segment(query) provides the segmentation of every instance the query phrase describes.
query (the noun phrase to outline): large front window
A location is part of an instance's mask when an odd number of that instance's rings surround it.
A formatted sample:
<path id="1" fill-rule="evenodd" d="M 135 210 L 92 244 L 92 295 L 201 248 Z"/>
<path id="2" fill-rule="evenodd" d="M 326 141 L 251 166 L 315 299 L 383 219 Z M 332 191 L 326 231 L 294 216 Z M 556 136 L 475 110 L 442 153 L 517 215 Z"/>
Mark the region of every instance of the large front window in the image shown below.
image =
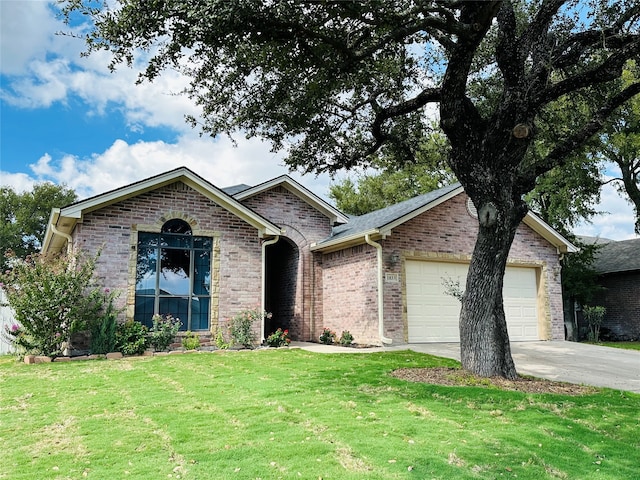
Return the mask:
<path id="1" fill-rule="evenodd" d="M 138 238 L 135 307 L 135 320 L 151 327 L 153 314 L 170 315 L 182 322 L 181 330 L 204 330 L 209 329 L 212 239 L 208 237 L 193 236 L 189 225 L 181 220 L 171 220 L 165 223 L 160 233 L 139 233 Z"/>

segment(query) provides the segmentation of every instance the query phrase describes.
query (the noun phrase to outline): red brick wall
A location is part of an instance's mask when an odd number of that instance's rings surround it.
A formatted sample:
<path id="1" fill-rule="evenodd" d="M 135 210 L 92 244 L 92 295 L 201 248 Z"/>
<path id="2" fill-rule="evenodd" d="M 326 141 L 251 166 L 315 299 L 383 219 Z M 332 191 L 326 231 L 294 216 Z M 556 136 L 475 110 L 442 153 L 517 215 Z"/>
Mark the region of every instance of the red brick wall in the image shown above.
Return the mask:
<path id="1" fill-rule="evenodd" d="M 129 272 L 130 258 L 136 255 L 131 242 L 133 232 L 138 229 L 144 230 L 149 226 L 159 229 L 163 223 L 176 215 L 187 220 L 191 224 L 194 235 L 200 235 L 204 232 L 215 232 L 220 235 L 219 252 L 220 277 L 219 304 L 215 317 L 223 321 L 231 317 L 242 309 L 259 306 L 261 301 L 261 247 L 256 229 L 184 184 L 180 182 L 114 204 L 97 211 L 86 214 L 74 233 L 74 242 L 85 251 L 91 253 L 102 247 L 102 252 L 96 268 L 97 275 L 104 278 L 105 286 L 121 292 L 119 300 L 122 305 L 126 302 L 128 288 L 132 287 L 134 280 Z"/>
<path id="2" fill-rule="evenodd" d="M 260 214 L 285 230 L 284 236 L 297 247 L 299 252 L 297 270 L 297 279 L 291 285 L 295 287 L 295 302 L 289 323 L 290 334 L 294 340 L 309 340 L 313 338 L 317 330 L 317 306 L 322 304 L 314 289 L 319 289 L 318 283 L 313 281 L 316 267 L 313 256 L 310 251 L 310 244 L 326 239 L 331 233 L 331 226 L 329 222 L 329 218 L 283 187 L 279 186 L 243 200 L 243 204 Z"/>
<path id="3" fill-rule="evenodd" d="M 467 198 L 466 194 L 461 194 L 394 229 L 391 235 L 379 242 L 383 247 L 383 267 L 385 272 L 399 274 L 399 283 L 384 282 L 384 315 L 385 335 L 397 343 L 406 342 L 406 315 L 403 303 L 403 280 L 404 260 L 414 258 L 468 261 L 472 254 L 478 229 L 477 220 L 468 214 L 465 203 Z M 357 340 L 380 342 L 377 333 L 376 258 L 374 248 L 364 244 L 360 253 L 353 253 L 351 248 L 323 256 L 323 324 L 338 330 L 349 326 Z M 537 267 L 539 272 L 539 309 L 544 316 L 546 332 L 540 332 L 544 336 L 559 340 L 564 338 L 564 328 L 558 256 L 555 248 L 523 223 L 518 229 L 509 257 L 509 263 Z M 388 258 L 394 251 L 399 253 L 402 260 L 393 266 L 388 262 Z"/>
<path id="4" fill-rule="evenodd" d="M 622 340 L 640 340 L 640 271 L 626 273 L 612 274 L 600 277 L 600 283 L 606 290 L 593 299 L 592 305 L 602 305 L 607 309 L 602 327 L 608 329 L 618 338 Z"/>
<path id="5" fill-rule="evenodd" d="M 379 343 L 378 328 L 377 271 L 377 261 L 376 250 L 371 246 L 365 244 L 322 255 L 321 263 L 322 267 L 322 290 L 323 302 L 321 314 L 322 324 L 317 321 L 314 340 L 317 340 L 324 327 L 334 330 L 339 338 L 343 330 L 348 330 L 354 337 L 355 343 Z"/>

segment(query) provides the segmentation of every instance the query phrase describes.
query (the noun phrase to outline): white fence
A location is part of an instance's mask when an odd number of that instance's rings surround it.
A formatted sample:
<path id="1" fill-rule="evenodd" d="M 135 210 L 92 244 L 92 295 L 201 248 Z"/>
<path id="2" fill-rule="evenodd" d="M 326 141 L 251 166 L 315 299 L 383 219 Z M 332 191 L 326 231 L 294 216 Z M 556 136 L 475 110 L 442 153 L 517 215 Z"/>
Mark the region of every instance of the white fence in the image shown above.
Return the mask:
<path id="1" fill-rule="evenodd" d="M 6 340 L 5 332 L 5 325 L 9 327 L 14 323 L 14 317 L 12 309 L 8 306 L 4 305 L 7 303 L 7 298 L 4 291 L 0 288 L 0 354 L 6 354 L 12 352 L 12 347 L 10 343 Z"/>

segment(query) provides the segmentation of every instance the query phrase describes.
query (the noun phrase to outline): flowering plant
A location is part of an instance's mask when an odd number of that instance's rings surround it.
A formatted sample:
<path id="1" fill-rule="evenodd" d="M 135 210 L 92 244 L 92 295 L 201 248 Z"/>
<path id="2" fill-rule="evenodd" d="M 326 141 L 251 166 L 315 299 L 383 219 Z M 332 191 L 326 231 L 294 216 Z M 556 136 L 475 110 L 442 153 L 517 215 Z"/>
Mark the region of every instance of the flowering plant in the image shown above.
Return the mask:
<path id="1" fill-rule="evenodd" d="M 336 337 L 336 333 L 325 326 L 322 333 L 319 338 L 320 342 L 327 345 L 332 344 L 335 342 Z"/>
<path id="2" fill-rule="evenodd" d="M 148 337 L 148 343 L 153 347 L 155 351 L 163 351 L 167 349 L 174 340 L 182 324 L 179 318 L 175 318 L 170 314 L 163 316 L 159 314 L 154 314 L 152 317 L 152 327 L 149 331 Z"/>
<path id="3" fill-rule="evenodd" d="M 31 354 L 58 356 L 68 347 L 71 334 L 87 327 L 87 318 L 92 318 L 93 314 L 102 307 L 102 297 L 91 293 L 97 288 L 96 281 L 93 275 L 98 256 L 87 258 L 78 252 L 66 255 L 46 256 L 34 254 L 22 260 L 10 255 L 12 268 L 0 275 L 3 289 L 12 308 L 17 326 L 4 331 L 11 341 L 18 355 Z"/>
<path id="4" fill-rule="evenodd" d="M 277 330 L 266 338 L 266 342 L 268 346 L 275 347 L 280 347 L 289 345 L 291 341 L 288 329 L 283 330 L 279 327 Z"/>
<path id="5" fill-rule="evenodd" d="M 231 319 L 230 328 L 230 333 L 234 343 L 240 344 L 247 348 L 251 348 L 255 344 L 256 338 L 256 333 L 253 327 L 264 319 L 268 319 L 272 318 L 272 314 L 265 311 L 261 311 L 256 308 L 252 309 L 246 309 L 238 313 Z"/>

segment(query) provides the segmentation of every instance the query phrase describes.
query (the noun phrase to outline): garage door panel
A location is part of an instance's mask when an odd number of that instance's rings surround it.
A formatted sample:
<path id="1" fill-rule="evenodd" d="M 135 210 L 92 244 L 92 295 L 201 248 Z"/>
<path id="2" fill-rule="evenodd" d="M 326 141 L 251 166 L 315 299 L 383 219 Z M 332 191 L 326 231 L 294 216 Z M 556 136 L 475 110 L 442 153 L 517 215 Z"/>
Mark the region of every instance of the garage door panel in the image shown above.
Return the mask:
<path id="1" fill-rule="evenodd" d="M 408 326 L 408 336 L 410 342 L 459 342 L 459 326 L 460 302 L 445 291 L 444 282 L 449 281 L 458 282 L 464 289 L 468 265 L 442 262 L 416 261 L 407 261 L 405 265 Z M 537 321 L 537 293 L 535 268 L 508 267 L 505 273 L 503 296 L 508 331 L 511 340 L 516 341 L 539 340 Z"/>

